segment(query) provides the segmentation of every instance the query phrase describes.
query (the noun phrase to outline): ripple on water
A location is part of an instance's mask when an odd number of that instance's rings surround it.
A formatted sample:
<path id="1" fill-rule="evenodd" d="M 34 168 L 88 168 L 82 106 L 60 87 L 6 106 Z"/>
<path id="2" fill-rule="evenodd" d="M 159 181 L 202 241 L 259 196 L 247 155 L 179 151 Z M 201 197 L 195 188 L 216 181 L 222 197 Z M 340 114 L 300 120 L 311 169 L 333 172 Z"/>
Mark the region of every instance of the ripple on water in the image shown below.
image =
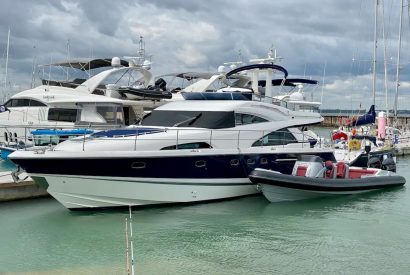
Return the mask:
<path id="1" fill-rule="evenodd" d="M 402 274 L 410 271 L 410 264 L 406 256 L 410 254 L 410 190 L 405 187 L 388 191 L 367 193 L 361 195 L 282 203 L 269 203 L 262 195 L 221 202 L 184 206 L 179 205 L 160 208 L 150 208 L 133 211 L 134 248 L 137 274 L 318 274 L 322 273 L 363 274 Z M 72 212 L 68 211 L 53 199 L 43 199 L 1 204 L 0 212 L 2 244 L 0 248 L 0 271 L 10 272 L 14 271 L 47 274 L 116 274 L 125 273 L 124 219 L 128 216 L 127 210 Z M 398 172 L 410 180 L 410 171 L 406 169 L 410 163 L 410 158 L 399 158 Z"/>

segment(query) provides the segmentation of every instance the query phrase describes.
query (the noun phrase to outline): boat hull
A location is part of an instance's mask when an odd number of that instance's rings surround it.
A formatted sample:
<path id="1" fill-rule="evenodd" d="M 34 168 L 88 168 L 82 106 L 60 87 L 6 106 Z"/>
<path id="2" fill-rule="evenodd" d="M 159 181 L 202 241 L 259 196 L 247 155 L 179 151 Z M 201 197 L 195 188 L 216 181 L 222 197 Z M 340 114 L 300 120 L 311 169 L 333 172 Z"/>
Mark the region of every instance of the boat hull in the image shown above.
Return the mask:
<path id="1" fill-rule="evenodd" d="M 307 190 L 301 190 L 278 186 L 266 184 L 260 184 L 259 189 L 267 199 L 271 202 L 295 201 L 300 200 L 312 199 L 316 198 L 337 196 L 344 195 L 349 195 L 362 193 L 369 192 L 374 190 L 353 191 L 343 192 L 326 192 Z"/>
<path id="2" fill-rule="evenodd" d="M 77 209 L 110 207 L 135 206 L 176 203 L 188 203 L 223 199 L 243 196 L 255 194 L 259 192 L 254 184 L 251 183 L 248 178 L 218 179 L 183 179 L 133 178 L 77 176 L 64 175 L 33 175 L 33 179 L 39 184 L 47 187 L 47 192 L 67 208 L 72 210 Z"/>
<path id="3" fill-rule="evenodd" d="M 256 185 L 251 182 L 247 176 L 256 168 L 274 169 L 290 175 L 299 153 L 282 153 L 279 149 L 274 151 L 269 148 L 254 148 L 251 153 L 244 150 L 240 153 L 236 150 L 173 150 L 138 152 L 131 151 L 105 152 L 70 152 L 48 151 L 42 153 L 17 151 L 10 156 L 11 160 L 23 169 L 40 185 L 46 187 L 48 192 L 66 207 L 70 209 L 106 207 L 194 202 L 225 199 L 249 195 L 257 193 Z M 327 151 L 315 152 L 325 159 L 334 159 L 332 153 Z"/>
<path id="4" fill-rule="evenodd" d="M 336 179 L 314 178 L 286 175 L 272 171 L 261 169 L 256 169 L 250 176 L 250 180 L 254 183 L 258 184 L 258 188 L 270 202 L 293 201 L 313 198 L 355 194 L 379 190 L 387 188 L 396 187 L 404 185 L 406 181 L 403 176 L 393 175 L 389 172 L 384 172 L 386 176 L 371 176 L 354 179 Z"/>

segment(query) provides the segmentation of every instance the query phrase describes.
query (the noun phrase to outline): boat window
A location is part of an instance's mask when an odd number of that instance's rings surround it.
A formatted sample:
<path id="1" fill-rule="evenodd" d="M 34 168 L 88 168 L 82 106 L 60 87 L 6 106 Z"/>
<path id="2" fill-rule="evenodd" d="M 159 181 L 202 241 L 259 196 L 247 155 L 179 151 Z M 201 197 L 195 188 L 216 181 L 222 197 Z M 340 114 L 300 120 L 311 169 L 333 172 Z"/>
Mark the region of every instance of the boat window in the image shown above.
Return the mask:
<path id="1" fill-rule="evenodd" d="M 123 112 L 121 106 L 97 106 L 96 109 L 99 114 L 103 117 L 108 124 L 123 124 L 124 120 Z"/>
<path id="2" fill-rule="evenodd" d="M 9 100 L 5 103 L 4 104 L 5 107 L 11 107 L 12 105 L 12 99 Z"/>
<path id="3" fill-rule="evenodd" d="M 38 106 L 46 106 L 46 105 L 38 101 L 29 99 L 11 99 L 4 104 L 7 107 L 21 107 Z"/>
<path id="4" fill-rule="evenodd" d="M 185 149 L 201 149 L 212 148 L 208 143 L 202 142 L 198 142 L 194 143 L 188 143 L 175 145 L 171 146 L 164 147 L 160 150 L 168 150 Z"/>
<path id="5" fill-rule="evenodd" d="M 195 162 L 195 166 L 201 168 L 202 167 L 206 167 L 206 161 L 202 160 L 197 161 Z"/>
<path id="6" fill-rule="evenodd" d="M 29 106 L 32 107 L 42 107 L 47 106 L 47 105 L 41 102 L 36 100 L 30 99 Z"/>
<path id="7" fill-rule="evenodd" d="M 231 128 L 235 126 L 235 119 L 233 111 L 223 112 L 225 111 L 185 111 L 163 110 L 153 110 L 150 115 L 145 117 L 141 122 L 141 125 L 148 126 L 157 126 L 180 127 L 193 127 L 215 129 L 227 128 Z"/>
<path id="8" fill-rule="evenodd" d="M 236 126 L 241 125 L 252 124 L 257 123 L 266 122 L 269 121 L 265 119 L 258 116 L 254 115 L 247 114 L 235 113 L 235 124 Z"/>
<path id="9" fill-rule="evenodd" d="M 9 107 L 25 107 L 29 106 L 29 99 L 12 99 L 7 103 L 6 102 L 6 106 Z M 10 104 L 7 104 L 9 103 L 10 101 Z"/>
<path id="10" fill-rule="evenodd" d="M 261 146 L 269 146 L 282 145 L 286 145 L 292 143 L 296 143 L 298 142 L 294 135 L 287 129 L 285 128 L 270 133 L 253 143 L 252 147 Z"/>
<path id="11" fill-rule="evenodd" d="M 230 162 L 231 166 L 238 166 L 240 163 L 238 159 L 232 159 Z"/>
<path id="12" fill-rule="evenodd" d="M 146 168 L 146 163 L 144 162 L 134 162 L 131 164 L 131 168 L 136 169 L 142 169 Z"/>
<path id="13" fill-rule="evenodd" d="M 53 121 L 73 122 L 77 121 L 76 120 L 77 114 L 77 109 L 72 109 L 54 108 L 50 108 L 48 114 L 48 120 Z"/>

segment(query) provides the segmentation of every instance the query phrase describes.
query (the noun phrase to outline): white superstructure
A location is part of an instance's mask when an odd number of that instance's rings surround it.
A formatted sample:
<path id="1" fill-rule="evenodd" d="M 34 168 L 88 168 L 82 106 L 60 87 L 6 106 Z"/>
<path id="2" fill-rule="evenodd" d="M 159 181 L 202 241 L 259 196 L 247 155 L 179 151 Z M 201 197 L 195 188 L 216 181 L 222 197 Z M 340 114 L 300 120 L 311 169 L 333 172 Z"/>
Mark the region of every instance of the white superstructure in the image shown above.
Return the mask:
<path id="1" fill-rule="evenodd" d="M 299 126 L 320 123 L 323 119 L 318 113 L 295 112 L 269 103 L 249 101 L 209 100 L 187 100 L 172 102 L 155 109 L 135 127 L 101 132 L 86 138 L 79 138 L 61 143 L 52 150 L 37 152 L 19 151 L 12 154 L 9 158 L 28 172 L 38 183 L 46 186 L 49 193 L 69 209 L 82 208 L 173 203 L 178 202 L 192 202 L 227 198 L 257 193 L 256 187 L 249 181 L 248 176 L 253 169 L 260 167 L 290 173 L 299 154 L 315 154 L 327 159 L 334 159 L 331 149 L 312 148 L 309 137 L 304 135 Z"/>

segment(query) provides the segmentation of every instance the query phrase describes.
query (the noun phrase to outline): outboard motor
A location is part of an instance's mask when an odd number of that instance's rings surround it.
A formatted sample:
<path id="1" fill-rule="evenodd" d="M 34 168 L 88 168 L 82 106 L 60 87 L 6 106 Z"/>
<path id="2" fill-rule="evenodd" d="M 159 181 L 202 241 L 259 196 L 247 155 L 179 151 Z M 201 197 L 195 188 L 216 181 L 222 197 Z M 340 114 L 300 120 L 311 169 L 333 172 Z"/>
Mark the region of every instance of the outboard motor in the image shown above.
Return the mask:
<path id="1" fill-rule="evenodd" d="M 388 156 L 388 157 L 384 159 L 381 165 L 381 169 L 389 171 L 396 172 L 396 164 L 394 160 L 391 156 Z"/>
<path id="2" fill-rule="evenodd" d="M 323 162 L 321 158 L 317 156 L 307 155 L 301 155 L 295 163 L 293 168 L 292 175 L 297 176 L 313 177 L 317 177 L 318 175 L 323 176 L 324 171 L 324 167 Z"/>
<path id="3" fill-rule="evenodd" d="M 369 159 L 367 165 L 370 168 L 376 168 L 381 169 L 382 167 L 382 163 L 378 157 L 373 157 Z"/>
<path id="4" fill-rule="evenodd" d="M 158 90 L 165 91 L 166 89 L 166 85 L 167 85 L 166 81 L 162 78 L 158 78 L 155 82 L 155 88 L 160 89 Z"/>

